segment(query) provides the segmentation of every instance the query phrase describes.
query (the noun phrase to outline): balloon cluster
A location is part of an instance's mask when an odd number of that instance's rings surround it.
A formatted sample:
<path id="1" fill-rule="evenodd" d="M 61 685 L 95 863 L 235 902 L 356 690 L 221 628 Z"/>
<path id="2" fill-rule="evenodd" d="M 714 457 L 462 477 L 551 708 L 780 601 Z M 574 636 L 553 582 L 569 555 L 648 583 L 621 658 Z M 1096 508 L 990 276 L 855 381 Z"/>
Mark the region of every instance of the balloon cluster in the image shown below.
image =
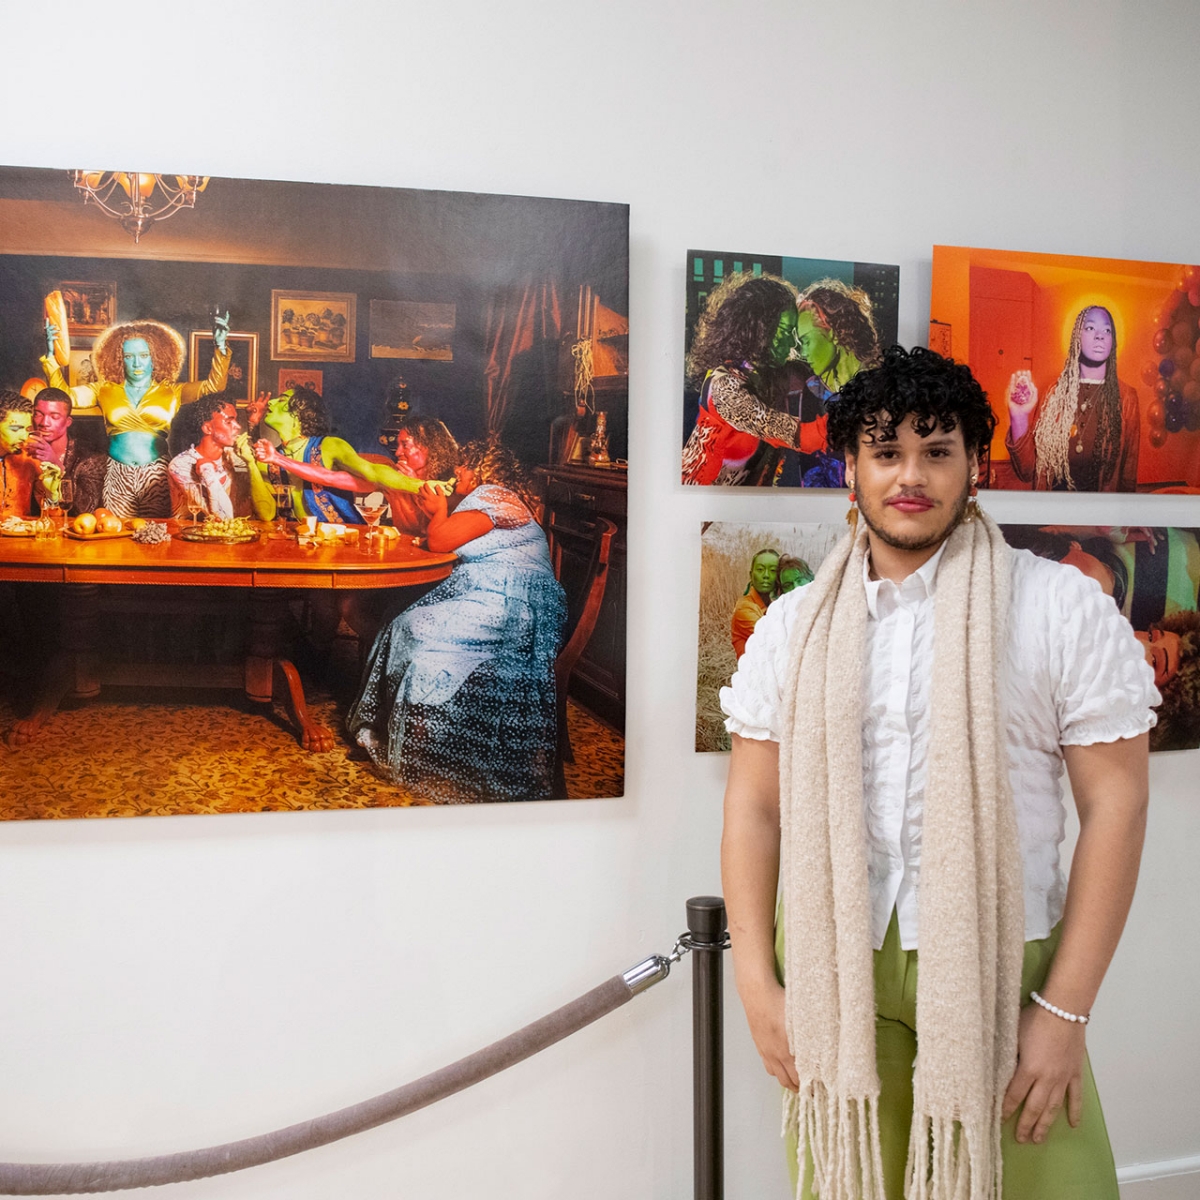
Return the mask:
<path id="1" fill-rule="evenodd" d="M 1155 318 L 1156 331 L 1153 338 L 1153 348 L 1159 358 L 1146 364 L 1142 376 L 1143 382 L 1154 391 L 1154 398 L 1146 411 L 1151 446 L 1162 447 L 1169 433 L 1200 430 L 1200 266 L 1192 265 L 1183 269 L 1178 286 L 1172 291 Z"/>

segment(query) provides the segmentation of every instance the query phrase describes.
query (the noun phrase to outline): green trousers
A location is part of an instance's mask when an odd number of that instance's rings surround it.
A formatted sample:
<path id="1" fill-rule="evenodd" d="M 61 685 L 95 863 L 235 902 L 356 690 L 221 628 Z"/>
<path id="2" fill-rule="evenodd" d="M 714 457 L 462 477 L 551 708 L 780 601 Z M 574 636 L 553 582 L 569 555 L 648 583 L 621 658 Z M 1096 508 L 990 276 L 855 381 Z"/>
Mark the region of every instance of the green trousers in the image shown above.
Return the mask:
<path id="1" fill-rule="evenodd" d="M 887 1200 L 902 1200 L 913 1103 L 912 1073 L 917 1051 L 916 1014 L 918 951 L 901 949 L 897 917 L 894 911 L 882 947 L 874 956 L 877 1066 L 881 1085 L 880 1110 L 881 1149 Z M 1009 1119 L 1002 1131 L 1004 1195 L 1009 1200 L 1120 1200 L 1114 1162 L 1090 1062 L 1084 1061 L 1082 1117 L 1078 1128 L 1070 1127 L 1064 1106 L 1041 1144 L 1016 1142 L 1014 1135 L 1019 1112 Z M 1042 989 L 1059 939 L 1061 927 L 1056 927 L 1048 938 L 1025 943 L 1021 1005 L 1029 1004 L 1029 991 Z M 793 1134 L 786 1140 L 793 1190 L 798 1184 L 797 1145 Z M 776 926 L 776 964 L 782 981 L 784 955 L 784 934 L 781 913 Z M 811 1163 L 806 1163 L 800 1200 L 813 1200 Z"/>

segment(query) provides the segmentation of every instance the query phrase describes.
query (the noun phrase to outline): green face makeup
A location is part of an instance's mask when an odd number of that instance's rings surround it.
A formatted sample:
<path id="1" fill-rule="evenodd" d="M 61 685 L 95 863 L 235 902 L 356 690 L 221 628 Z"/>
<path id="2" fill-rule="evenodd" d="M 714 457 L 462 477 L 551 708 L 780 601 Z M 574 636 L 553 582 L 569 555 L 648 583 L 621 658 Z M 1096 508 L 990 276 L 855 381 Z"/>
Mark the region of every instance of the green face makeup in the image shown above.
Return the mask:
<path id="1" fill-rule="evenodd" d="M 269 401 L 263 423 L 276 431 L 285 443 L 300 435 L 300 419 L 290 412 L 290 404 L 293 393 L 290 388 L 280 396 L 273 398 Z"/>
<path id="2" fill-rule="evenodd" d="M 801 356 L 818 375 L 832 367 L 836 357 L 836 346 L 825 331 L 819 327 L 812 312 L 804 311 L 797 314 L 796 335 Z"/>
<path id="3" fill-rule="evenodd" d="M 31 432 L 32 418 L 30 413 L 20 412 L 8 412 L 0 415 L 0 451 L 6 454 L 18 451 L 28 438 Z"/>
<path id="4" fill-rule="evenodd" d="M 795 346 L 795 337 L 797 325 L 797 312 L 789 307 L 781 316 L 768 351 L 769 360 L 776 366 L 782 366 L 787 360 Z"/>
<path id="5" fill-rule="evenodd" d="M 778 558 L 773 554 L 760 554 L 754 561 L 751 572 L 751 583 L 756 591 L 765 596 L 770 594 L 774 589 L 776 583 L 778 570 Z"/>

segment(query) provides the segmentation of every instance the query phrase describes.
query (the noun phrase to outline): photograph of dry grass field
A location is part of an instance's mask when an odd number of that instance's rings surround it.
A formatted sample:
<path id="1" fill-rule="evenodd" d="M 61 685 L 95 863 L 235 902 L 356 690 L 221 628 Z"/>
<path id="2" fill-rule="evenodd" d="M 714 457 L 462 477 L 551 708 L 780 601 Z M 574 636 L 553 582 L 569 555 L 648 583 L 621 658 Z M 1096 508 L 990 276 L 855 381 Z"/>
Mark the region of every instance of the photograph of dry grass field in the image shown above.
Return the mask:
<path id="1" fill-rule="evenodd" d="M 706 522 L 701 526 L 701 578 L 699 603 L 695 749 L 699 752 L 726 751 L 731 747 L 719 701 L 719 689 L 727 685 L 737 665 L 734 637 L 781 593 L 807 581 L 846 530 L 844 523 Z M 796 560 L 804 569 L 792 565 L 789 560 Z"/>

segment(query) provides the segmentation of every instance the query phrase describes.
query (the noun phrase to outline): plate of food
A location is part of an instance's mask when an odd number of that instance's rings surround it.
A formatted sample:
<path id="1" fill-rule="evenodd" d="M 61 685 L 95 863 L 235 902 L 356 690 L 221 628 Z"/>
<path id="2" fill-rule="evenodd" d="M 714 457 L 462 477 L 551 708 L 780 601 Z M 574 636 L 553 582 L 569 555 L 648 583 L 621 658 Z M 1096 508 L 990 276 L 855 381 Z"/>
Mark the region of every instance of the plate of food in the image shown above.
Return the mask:
<path id="1" fill-rule="evenodd" d="M 0 536 L 11 537 L 35 537 L 39 527 L 39 519 L 25 519 L 15 516 L 9 516 L 0 523 Z"/>
<path id="2" fill-rule="evenodd" d="M 182 540 L 191 542 L 228 545 L 259 541 L 261 535 L 259 530 L 244 518 L 233 518 L 227 519 L 211 518 L 202 524 L 186 526 L 182 528 L 177 536 Z"/>
<path id="3" fill-rule="evenodd" d="M 134 520 L 127 522 L 116 516 L 106 509 L 102 508 L 92 513 L 87 512 L 79 514 L 66 526 L 64 533 L 70 539 L 84 541 L 92 541 L 131 537 L 134 531 Z"/>

